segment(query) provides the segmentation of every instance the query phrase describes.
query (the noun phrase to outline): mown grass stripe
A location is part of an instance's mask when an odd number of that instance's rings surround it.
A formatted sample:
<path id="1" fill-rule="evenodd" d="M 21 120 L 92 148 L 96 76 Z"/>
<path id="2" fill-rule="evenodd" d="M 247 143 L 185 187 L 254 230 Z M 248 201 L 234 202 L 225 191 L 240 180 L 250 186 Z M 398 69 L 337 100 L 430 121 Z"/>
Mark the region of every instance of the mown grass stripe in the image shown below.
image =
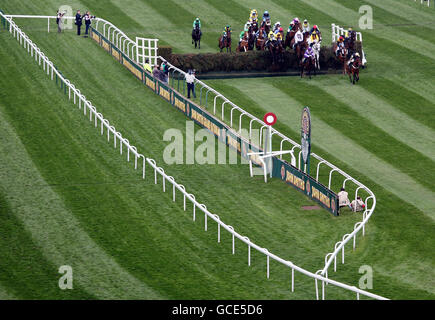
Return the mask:
<path id="1" fill-rule="evenodd" d="M 411 90 L 409 81 L 404 87 L 398 80 L 398 78 L 393 78 L 391 79 L 383 77 L 379 78 L 371 77 L 366 79 L 364 74 L 364 80 L 359 82 L 359 85 L 372 94 L 383 100 L 385 103 L 389 103 L 397 109 L 406 114 L 413 119 L 420 122 L 427 128 L 435 129 L 435 123 L 432 117 L 432 109 L 434 105 L 429 99 L 432 99 L 426 95 L 427 91 L 424 92 L 425 96 L 422 95 L 422 91 L 427 87 L 428 83 L 423 83 L 416 87 L 421 92 L 416 94 L 415 90 Z"/>
<path id="2" fill-rule="evenodd" d="M 435 143 L 435 131 L 414 120 L 385 101 L 378 98 L 359 86 L 355 86 L 346 91 L 342 91 L 342 83 L 338 84 L 335 79 L 321 79 L 321 81 L 317 81 L 310 83 L 320 88 L 358 113 L 363 118 L 367 119 L 382 130 L 388 132 L 391 136 L 419 152 L 429 158 L 435 161 L 435 151 L 432 147 Z M 427 171 L 432 169 L 426 167 Z"/>
<path id="3" fill-rule="evenodd" d="M 318 145 L 329 153 L 334 154 L 340 154 L 340 159 L 367 176 L 377 177 L 376 181 L 386 189 L 390 191 L 405 201 L 410 203 L 424 212 L 433 219 L 435 219 L 434 208 L 435 208 L 434 193 L 417 182 L 410 176 L 400 171 L 389 163 L 383 160 L 373 153 L 339 131 L 317 116 L 315 111 L 317 108 L 308 100 L 304 97 L 294 94 L 298 89 L 298 87 L 292 87 L 292 95 L 271 84 L 262 83 L 261 88 L 258 84 L 257 80 L 249 80 L 243 79 L 243 82 L 231 79 L 231 83 L 245 94 L 249 94 L 255 87 L 256 93 L 268 102 L 266 111 L 276 112 L 278 118 L 290 126 L 294 128 L 299 126 L 300 110 L 302 106 L 307 104 L 312 108 L 313 128 L 313 144 Z M 284 106 L 281 101 L 287 101 Z"/>
<path id="4" fill-rule="evenodd" d="M 367 2 L 393 14 L 399 16 L 407 21 L 418 24 L 419 26 L 415 28 L 416 33 L 420 32 L 421 21 L 423 17 L 423 19 L 427 19 L 430 21 L 435 22 L 433 12 L 416 9 L 415 6 L 411 5 L 411 1 L 404 0 L 407 2 L 405 3 L 401 3 L 397 0 L 384 0 L 380 1 L 374 0 L 364 0 Z M 428 28 L 435 29 L 435 25 L 426 22 L 425 27 Z"/>
<path id="5" fill-rule="evenodd" d="M 11 96 L 4 100 L 0 116 L 2 135 L 7 138 L 2 145 L 4 150 L 8 150 L 0 160 L 10 170 L 0 172 L 3 190 L 8 190 L 7 200 L 13 210 L 43 252 L 46 259 L 57 266 L 64 265 L 71 265 L 77 274 L 76 281 L 88 292 L 95 297 L 104 298 L 159 298 L 160 296 L 119 266 L 117 262 L 100 248 L 81 227 L 79 222 L 65 205 L 63 199 L 50 187 L 37 189 L 33 189 L 31 193 L 23 193 L 22 186 L 30 181 L 35 184 L 48 185 L 35 166 L 16 133 L 6 119 L 5 113 L 20 112 L 21 99 L 27 99 L 23 96 L 15 96 L 11 103 Z M 22 48 L 20 48 L 16 40 L 7 35 L 8 39 L 3 39 L 3 46 L 9 54 L 2 53 L 2 59 L 5 63 L 1 69 L 7 66 L 12 74 L 17 73 L 23 68 L 28 72 L 28 78 L 14 83 L 15 90 L 24 90 L 28 87 L 32 89 L 35 96 L 33 103 L 51 105 L 55 101 L 64 101 L 65 97 L 60 91 L 49 97 L 41 93 L 42 88 L 38 88 L 38 83 L 45 83 L 41 86 L 53 85 Z M 46 135 L 57 134 L 56 129 Z M 20 126 L 26 125 L 22 122 L 18 122 Z M 6 86 L 3 78 L 3 86 Z"/>
<path id="6" fill-rule="evenodd" d="M 87 293 L 79 284 L 75 283 L 74 290 L 60 290 L 58 286 L 58 279 L 62 276 L 58 272 L 59 267 L 46 260 L 42 251 L 33 240 L 31 235 L 25 228 L 7 201 L 5 196 L 9 191 L 3 187 L 3 183 L 0 181 L 0 257 L 0 299 L 94 299 L 95 297 Z M 6 153 L 10 151 L 3 148 L 9 146 L 8 142 L 7 134 L 0 137 L 0 149 L 2 153 Z M 6 172 L 10 170 L 9 166 L 1 161 L 0 166 L 1 170 Z M 23 188 L 27 192 L 31 192 L 31 189 Z"/>
<path id="7" fill-rule="evenodd" d="M 364 32 L 365 35 L 376 33 L 376 36 L 386 41 L 385 45 L 389 42 L 394 43 L 413 52 L 416 55 L 423 55 L 433 60 L 435 59 L 435 44 L 428 43 L 424 46 L 419 45 L 421 40 L 417 37 L 408 33 L 400 31 L 399 30 L 386 27 L 382 32 L 370 31 Z M 310 6 L 321 10 L 332 17 L 333 17 L 339 21 L 353 21 L 358 22 L 360 17 L 358 11 L 352 10 L 345 6 L 340 4 L 333 0 L 301 0 L 306 4 Z M 376 19 L 374 17 L 374 23 L 376 23 Z M 363 36 L 363 42 L 365 42 L 364 35 Z M 358 27 L 352 26 L 356 29 Z M 347 27 L 346 25 L 341 27 Z"/>
<path id="8" fill-rule="evenodd" d="M 397 33 L 397 36 L 400 40 L 402 36 L 397 31 L 407 34 L 412 34 L 412 36 L 418 38 L 423 42 L 435 44 L 435 40 L 430 37 L 434 30 L 425 25 L 421 25 L 418 21 L 413 21 L 396 15 L 375 5 L 371 4 L 373 12 L 374 12 L 373 17 L 374 18 L 372 30 L 378 34 L 383 34 L 387 30 L 394 28 L 394 33 Z M 341 5 L 354 11 L 359 12 L 359 8 L 361 7 L 361 0 L 334 0 Z M 415 32 L 417 28 L 419 32 Z M 420 25 L 415 25 L 416 22 Z"/>

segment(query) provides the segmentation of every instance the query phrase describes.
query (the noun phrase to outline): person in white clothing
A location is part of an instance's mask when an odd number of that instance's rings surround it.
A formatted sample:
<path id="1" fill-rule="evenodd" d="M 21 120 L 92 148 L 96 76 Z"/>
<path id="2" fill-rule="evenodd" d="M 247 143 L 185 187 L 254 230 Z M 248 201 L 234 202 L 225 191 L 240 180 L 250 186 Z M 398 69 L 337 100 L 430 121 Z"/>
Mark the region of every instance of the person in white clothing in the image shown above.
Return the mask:
<path id="1" fill-rule="evenodd" d="M 185 75 L 185 79 L 187 84 L 188 94 L 188 99 L 190 99 L 190 92 L 191 90 L 195 99 L 196 97 L 195 90 L 195 86 L 194 81 L 195 83 L 195 77 L 194 72 L 190 69 Z"/>
<path id="2" fill-rule="evenodd" d="M 340 192 L 338 193 L 339 203 L 339 208 L 348 206 L 351 210 L 352 209 L 350 205 L 350 201 L 348 197 L 348 194 L 343 187 L 342 187 Z"/>
<path id="3" fill-rule="evenodd" d="M 295 49 L 298 44 L 303 42 L 304 40 L 304 36 L 302 32 L 303 31 L 298 30 L 295 35 L 294 38 L 294 42 L 293 49 Z"/>
<path id="4" fill-rule="evenodd" d="M 363 201 L 362 202 L 361 197 L 358 196 L 357 199 L 352 201 L 351 206 L 352 210 L 356 212 L 360 211 L 364 211 L 362 210 L 365 209 L 365 205 Z"/>

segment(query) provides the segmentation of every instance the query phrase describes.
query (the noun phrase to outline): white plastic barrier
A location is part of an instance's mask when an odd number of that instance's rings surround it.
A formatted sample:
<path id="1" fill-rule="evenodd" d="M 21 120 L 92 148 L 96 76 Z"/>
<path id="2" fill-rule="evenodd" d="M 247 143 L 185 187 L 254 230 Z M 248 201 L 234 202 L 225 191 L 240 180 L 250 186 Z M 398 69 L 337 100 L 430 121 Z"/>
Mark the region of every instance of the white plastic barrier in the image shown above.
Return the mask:
<path id="1" fill-rule="evenodd" d="M 122 137 L 121 133 L 116 130 L 91 103 L 78 89 L 55 68 L 53 64 L 47 57 L 10 18 L 8 18 L 0 12 L 0 16 L 7 19 L 10 25 L 9 31 L 38 63 L 40 66 L 42 61 L 43 70 L 53 79 L 55 74 L 68 89 L 68 100 L 73 99 L 73 103 L 78 104 L 79 110 L 83 104 L 83 113 L 89 112 L 89 120 L 94 122 L 96 128 L 100 122 L 102 136 L 107 129 L 107 140 L 110 141 L 110 136 L 113 135 L 114 148 L 117 148 L 117 139 L 119 143 L 120 154 L 122 155 L 124 145 L 127 151 L 127 161 L 130 161 L 130 153 L 134 154 L 134 166 L 136 171 L 138 168 L 138 160 L 142 158 L 142 178 L 145 179 L 145 171 L 146 161 L 154 170 L 154 183 L 158 184 L 157 173 L 163 178 L 162 183 L 163 191 L 166 192 L 166 181 L 172 184 L 173 194 L 173 201 L 175 201 L 177 189 L 183 194 L 183 206 L 186 211 L 186 198 L 193 204 L 193 218 L 195 221 L 196 209 L 197 208 L 204 213 L 205 221 L 204 229 L 207 230 L 207 218 L 210 218 L 218 224 L 218 242 L 220 242 L 220 229 L 222 228 L 232 234 L 232 253 L 235 254 L 235 237 L 247 245 L 248 245 L 248 265 L 251 265 L 251 248 L 256 250 L 266 256 L 267 266 L 266 274 L 268 279 L 270 275 L 270 258 L 290 268 L 291 275 L 291 290 L 293 293 L 295 284 L 294 275 L 295 270 L 315 280 L 315 289 L 316 299 L 319 299 L 319 294 L 318 281 L 322 281 L 322 299 L 325 300 L 325 283 L 333 285 L 356 293 L 356 298 L 359 299 L 361 295 L 380 300 L 387 300 L 386 298 L 328 278 L 327 271 L 329 265 L 343 247 L 350 239 L 354 234 L 354 248 L 355 246 L 355 237 L 360 228 L 367 222 L 375 207 L 375 200 L 374 195 L 368 198 L 373 198 L 373 205 L 371 211 L 366 210 L 363 221 L 355 228 L 354 232 L 341 242 L 333 253 L 327 255 L 328 259 L 325 258 L 325 268 L 314 273 L 297 266 L 290 261 L 281 258 L 268 251 L 267 249 L 257 245 L 247 237 L 236 232 L 232 226 L 227 225 L 220 220 L 219 216 L 208 211 L 205 205 L 198 202 L 193 194 L 188 193 L 183 185 L 177 183 L 173 177 L 167 175 L 163 169 L 156 164 L 155 160 L 146 157 L 138 152 L 136 147 L 131 145 L 127 139 Z M 325 160 L 322 160 L 317 169 L 318 174 L 320 164 L 324 163 L 348 178 L 344 181 L 344 185 L 348 180 L 359 184 L 356 194 L 357 196 L 359 187 L 360 188 L 365 188 L 372 194 L 370 190 L 348 175 Z M 279 132 L 275 131 L 276 135 L 281 135 Z M 257 121 L 263 121 L 253 118 Z M 285 137 L 289 142 L 291 140 Z M 313 156 L 321 158 L 313 154 Z"/>
<path id="2" fill-rule="evenodd" d="M 427 6 L 430 7 L 430 0 L 420 0 L 420 3 L 423 4 L 425 3 L 423 2 L 427 2 Z M 417 2 L 417 0 L 413 0 L 416 2 Z"/>

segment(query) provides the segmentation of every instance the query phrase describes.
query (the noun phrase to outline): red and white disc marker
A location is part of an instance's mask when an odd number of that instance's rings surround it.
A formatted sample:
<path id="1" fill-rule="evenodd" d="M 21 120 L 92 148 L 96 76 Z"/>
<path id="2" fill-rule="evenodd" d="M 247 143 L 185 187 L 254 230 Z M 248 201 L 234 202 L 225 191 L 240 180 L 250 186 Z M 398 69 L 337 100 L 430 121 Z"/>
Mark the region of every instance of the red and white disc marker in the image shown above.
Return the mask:
<path id="1" fill-rule="evenodd" d="M 274 113 L 270 112 L 264 115 L 263 120 L 267 125 L 272 126 L 276 123 L 277 119 L 276 115 Z"/>

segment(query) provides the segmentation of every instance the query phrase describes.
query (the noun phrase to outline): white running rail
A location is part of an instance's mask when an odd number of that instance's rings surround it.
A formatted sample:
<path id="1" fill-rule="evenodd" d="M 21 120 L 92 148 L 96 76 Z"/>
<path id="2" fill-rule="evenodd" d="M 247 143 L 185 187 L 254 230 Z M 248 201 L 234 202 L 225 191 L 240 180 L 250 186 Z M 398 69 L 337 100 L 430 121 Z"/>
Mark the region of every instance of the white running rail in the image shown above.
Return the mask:
<path id="1" fill-rule="evenodd" d="M 267 279 L 270 274 L 270 258 L 292 269 L 291 270 L 291 291 L 294 292 L 294 274 L 295 270 L 315 280 L 316 299 L 319 299 L 318 281 L 322 281 L 322 300 L 325 300 L 325 283 L 333 285 L 356 293 L 357 300 L 362 295 L 379 300 L 388 300 L 386 298 L 328 278 L 327 269 L 341 249 L 344 258 L 344 246 L 353 236 L 355 245 L 356 234 L 362 227 L 364 235 L 364 226 L 373 212 L 376 200 L 372 192 L 366 187 L 340 169 L 318 156 L 313 154 L 316 159 L 321 160 L 317 167 L 317 180 L 320 164 L 323 163 L 331 168 L 330 181 L 332 172 L 335 171 L 346 177 L 343 186 L 348 181 L 352 181 L 358 185 L 356 196 L 359 189 L 364 188 L 371 194 L 366 200 L 366 205 L 369 198 L 373 199 L 373 204 L 370 210 L 365 210 L 363 221 L 358 223 L 352 233 L 344 236 L 343 241 L 338 242 L 333 253 L 328 254 L 325 258 L 325 269 L 313 273 L 277 256 L 253 242 L 247 237 L 236 232 L 232 226 L 227 225 L 220 220 L 219 216 L 208 211 L 205 205 L 198 202 L 193 194 L 188 193 L 183 185 L 177 183 L 173 177 L 167 175 L 163 169 L 156 164 L 155 160 L 146 157 L 138 152 L 136 147 L 131 145 L 127 139 L 122 137 L 121 133 L 115 129 L 79 90 L 55 68 L 53 64 L 48 58 L 15 23 L 12 19 L 0 12 L 0 16 L 7 20 L 9 24 L 9 31 L 36 61 L 40 66 L 42 61 L 43 69 L 53 81 L 55 75 L 68 90 L 68 100 L 72 98 L 74 104 L 78 103 L 79 110 L 82 103 L 84 116 L 89 110 L 89 120 L 93 120 L 96 128 L 100 120 L 100 133 L 104 135 L 104 127 L 107 131 L 107 140 L 110 141 L 110 134 L 112 134 L 115 148 L 117 147 L 117 138 L 119 142 L 120 154 L 122 155 L 124 145 L 127 150 L 127 161 L 130 162 L 130 153 L 134 154 L 134 168 L 138 170 L 138 160 L 142 158 L 142 178 L 145 179 L 145 169 L 146 161 L 154 170 L 154 183 L 157 184 L 157 173 L 162 177 L 163 192 L 167 191 L 165 182 L 169 181 L 173 187 L 173 201 L 175 201 L 176 190 L 180 191 L 183 195 L 184 210 L 186 210 L 186 198 L 193 204 L 193 217 L 194 221 L 197 207 L 204 213 L 205 223 L 205 230 L 207 230 L 207 216 L 218 224 L 218 242 L 220 242 L 220 227 L 232 234 L 232 253 L 235 254 L 235 238 L 248 245 L 248 265 L 252 264 L 250 254 L 252 248 L 265 255 L 267 260 Z M 300 149 L 300 146 L 272 128 L 275 134 L 292 143 Z M 208 86 L 197 80 L 198 83 L 214 91 L 228 103 L 240 109 L 231 102 Z M 259 123 L 263 122 L 246 112 L 244 113 Z"/>
<path id="2" fill-rule="evenodd" d="M 422 5 L 423 4 L 424 4 L 425 1 L 427 1 L 427 6 L 430 7 L 430 0 L 422 0 L 420 1 Z M 417 0 L 414 1 L 417 2 Z"/>

